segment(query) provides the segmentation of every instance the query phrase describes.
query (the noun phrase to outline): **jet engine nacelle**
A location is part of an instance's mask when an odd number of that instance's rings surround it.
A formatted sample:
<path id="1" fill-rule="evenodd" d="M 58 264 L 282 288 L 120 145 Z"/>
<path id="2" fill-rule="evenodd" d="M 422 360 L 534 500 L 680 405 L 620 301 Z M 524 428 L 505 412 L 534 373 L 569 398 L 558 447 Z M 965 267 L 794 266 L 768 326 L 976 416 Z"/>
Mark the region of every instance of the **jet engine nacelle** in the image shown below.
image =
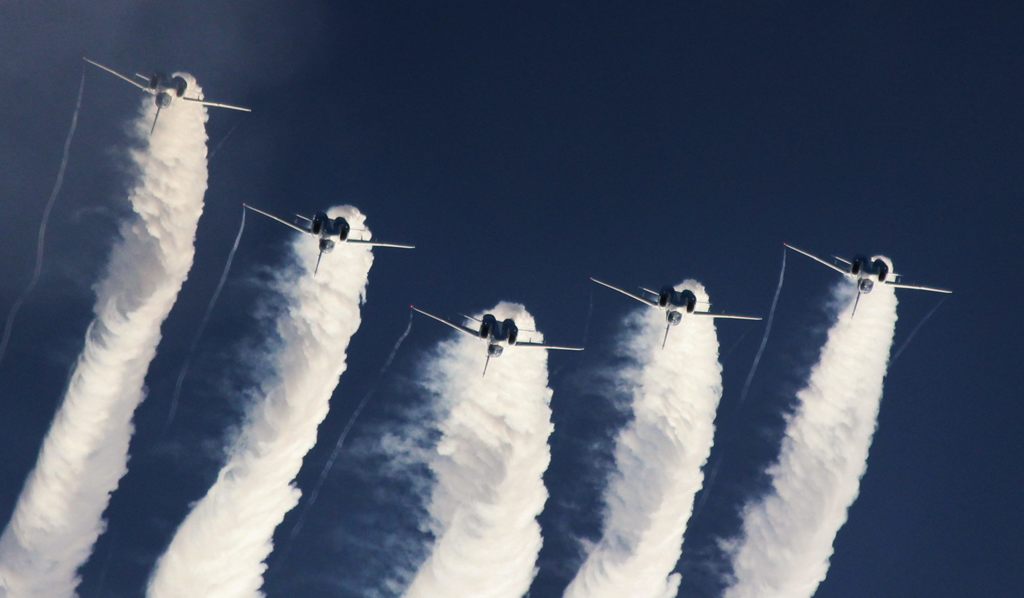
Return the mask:
<path id="1" fill-rule="evenodd" d="M 503 322 L 503 326 L 507 333 L 508 343 L 513 346 L 516 342 L 518 337 L 518 329 L 513 320 L 507 319 Z"/>
<path id="2" fill-rule="evenodd" d="M 310 232 L 314 235 L 320 236 L 324 229 L 324 226 L 328 219 L 327 215 L 322 212 L 317 212 L 312 220 L 310 227 Z"/>
<path id="3" fill-rule="evenodd" d="M 344 241 L 348 239 L 351 229 L 349 223 L 343 217 L 336 217 L 333 222 L 334 231 L 338 236 L 340 240 Z"/>
<path id="4" fill-rule="evenodd" d="M 875 257 L 873 264 L 874 271 L 877 275 L 879 282 L 885 282 L 890 271 L 888 264 L 884 261 Z"/>
<path id="5" fill-rule="evenodd" d="M 488 338 L 496 326 L 496 319 L 492 314 L 487 314 L 483 316 L 480 326 L 479 335 L 482 338 Z"/>
<path id="6" fill-rule="evenodd" d="M 660 292 L 659 295 L 658 303 L 660 307 L 665 307 L 669 305 L 671 301 L 672 296 L 675 292 L 674 288 L 670 287 L 663 287 Z"/>
<path id="7" fill-rule="evenodd" d="M 347 241 L 351 228 L 347 221 L 342 217 L 337 217 L 332 219 L 324 212 L 317 212 L 312 221 L 310 227 L 310 232 L 314 235 L 321 237 L 335 237 L 340 241 Z"/>
<path id="8" fill-rule="evenodd" d="M 692 313 L 695 309 L 697 302 L 696 296 L 689 289 L 681 291 L 677 291 L 672 287 L 667 286 L 662 288 L 658 299 L 659 306 L 664 307 L 673 306 L 683 308 L 686 313 Z"/>
<path id="9" fill-rule="evenodd" d="M 177 76 L 172 79 L 172 84 L 176 93 L 177 97 L 183 97 L 187 89 L 187 82 L 183 77 Z"/>

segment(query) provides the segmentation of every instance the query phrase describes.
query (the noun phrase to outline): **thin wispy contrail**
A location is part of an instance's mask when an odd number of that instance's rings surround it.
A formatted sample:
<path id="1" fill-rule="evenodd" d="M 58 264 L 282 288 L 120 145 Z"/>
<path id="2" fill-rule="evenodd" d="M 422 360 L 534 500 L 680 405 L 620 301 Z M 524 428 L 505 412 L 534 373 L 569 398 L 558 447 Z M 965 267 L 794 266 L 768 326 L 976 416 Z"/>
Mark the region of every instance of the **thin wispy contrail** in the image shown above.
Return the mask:
<path id="1" fill-rule="evenodd" d="M 703 471 L 713 444 L 715 415 L 722 393 L 721 367 L 718 360 L 719 346 L 714 322 L 712 318 L 685 317 L 668 338 L 664 350 L 665 312 L 643 308 L 628 318 L 628 332 L 623 341 L 631 364 L 617 376 L 621 387 L 627 389 L 632 399 L 632 421 L 619 433 L 615 448 L 615 466 L 605 491 L 605 513 L 602 537 L 590 550 L 587 558 L 566 591 L 565 598 L 668 598 L 677 595 L 681 575 L 672 572 L 682 553 L 684 536 L 693 509 L 695 496 L 704 483 Z M 699 302 L 708 303 L 708 296 L 702 284 L 689 279 L 676 287 L 693 291 Z"/>
<path id="2" fill-rule="evenodd" d="M 860 479 L 866 470 L 868 454 L 877 419 L 896 320 L 896 297 L 893 288 L 878 284 L 872 293 L 862 296 L 855 317 L 851 317 L 856 288 L 844 279 L 835 288 L 835 321 L 805 387 L 797 393 L 795 412 L 788 416 L 779 457 L 767 471 L 772 483 L 769 493 L 744 507 L 741 536 L 722 545 L 732 556 L 733 576 L 725 593 L 726 598 L 749 598 L 769 596 L 811 597 L 827 574 L 835 537 L 847 519 L 847 511 L 859 493 Z"/>
<path id="3" fill-rule="evenodd" d="M 316 444 L 318 427 L 327 415 L 331 398 L 347 365 L 346 358 L 349 342 L 361 324 L 361 309 L 373 256 L 368 246 L 344 245 L 324 257 L 317 276 L 312 276 L 317 259 L 316 244 L 303 234 L 292 241 L 289 263 L 283 265 L 273 290 L 286 300 L 276 322 L 277 339 L 267 342 L 266 354 L 253 361 L 260 366 L 261 382 L 248 393 L 253 399 L 249 411 L 214 484 L 190 511 L 159 560 L 146 588 L 150 597 L 259 596 L 268 555 L 273 551 L 273 532 L 302 496 L 294 481 L 308 452 Z M 355 228 L 364 228 L 364 216 L 352 206 L 330 208 L 329 217 L 343 217 Z"/>
<path id="4" fill-rule="evenodd" d="M 915 326 L 907 338 L 895 352 L 889 364 L 895 363 L 900 356 L 906 349 L 919 331 L 927 321 L 929 321 L 939 308 L 946 300 L 948 297 L 944 295 Z"/>
<path id="5" fill-rule="evenodd" d="M 144 379 L 161 337 L 160 328 L 172 308 L 193 261 L 195 235 L 207 182 L 205 107 L 182 101 L 168 108 L 158 130 L 149 135 L 156 107 L 147 95 L 133 129 L 142 145 L 131 153 L 138 177 L 130 192 L 131 214 L 121 222 L 119 237 L 112 249 L 104 276 L 96 286 L 95 317 L 87 330 L 84 346 L 34 467 L 19 497 L 12 518 L 0 538 L 0 596 L 72 597 L 79 582 L 78 571 L 88 558 L 105 525 L 102 515 L 126 470 L 134 411 L 145 396 Z M 186 75 L 190 89 L 199 90 L 190 76 Z"/>
<path id="6" fill-rule="evenodd" d="M 240 125 L 242 121 L 240 121 L 235 124 L 213 148 L 209 153 L 208 160 L 212 160 L 215 155 L 216 155 L 226 142 Z"/>
<path id="7" fill-rule="evenodd" d="M 243 234 L 245 225 L 246 211 L 243 207 L 240 225 L 232 246 L 227 257 L 221 276 L 208 304 L 198 327 L 192 339 L 184 362 L 177 377 L 173 391 L 168 412 L 161 435 L 165 435 L 175 417 L 184 381 L 189 371 L 191 362 L 201 340 L 231 269 L 234 257 Z"/>
<path id="8" fill-rule="evenodd" d="M 692 517 L 698 517 L 709 497 L 712 490 L 719 471 L 725 458 L 719 457 L 717 461 L 711 468 L 701 488 L 701 496 L 694 507 Z"/>
<path id="9" fill-rule="evenodd" d="M 777 287 L 771 303 L 763 337 L 754 358 L 741 392 L 740 398 L 737 403 L 737 407 L 741 406 L 744 402 L 747 396 L 767 344 L 770 334 L 778 300 L 783 286 L 784 277 L 786 262 L 786 250 L 784 249 Z"/>
<path id="10" fill-rule="evenodd" d="M 83 69 L 71 123 L 64 143 L 62 156 L 54 186 L 44 208 L 43 216 L 37 232 L 37 238 L 36 257 L 33 272 L 29 283 L 15 301 L 7 314 L 2 335 L 0 339 L 0 364 L 4 359 L 17 315 L 27 298 L 34 290 L 40 278 L 43 265 L 46 232 L 51 213 L 61 189 L 69 157 L 69 150 L 76 130 L 84 89 L 85 74 Z"/>
<path id="11" fill-rule="evenodd" d="M 335 443 L 332 452 L 321 471 L 315 484 L 309 494 L 309 498 L 301 509 L 294 525 L 289 534 L 286 542 L 274 564 L 279 567 L 287 560 L 292 544 L 302 529 L 309 511 L 315 505 L 324 484 L 341 452 L 348 435 L 364 409 L 375 394 L 378 386 L 389 369 L 403 343 L 411 332 L 413 315 L 410 310 L 409 320 L 406 328 L 399 337 L 378 373 L 377 378 L 369 390 L 365 393 L 347 422 Z"/>
<path id="12" fill-rule="evenodd" d="M 552 428 L 546 351 L 511 347 L 491 363 L 485 378 L 481 376 L 486 350 L 481 340 L 463 335 L 443 342 L 425 368 L 425 389 L 441 412 L 438 428 L 440 440 L 428 463 L 436 481 L 429 504 L 430 526 L 435 540 L 428 557 L 416 573 L 405 595 L 410 598 L 436 598 L 442 596 L 487 596 L 491 598 L 522 598 L 528 591 L 537 570 L 536 564 L 543 537 L 537 519 L 548 496 L 542 477 L 551 459 L 548 441 Z M 522 329 L 535 329 L 533 318 L 519 304 L 499 303 L 491 312 L 500 320 L 512 317 Z"/>

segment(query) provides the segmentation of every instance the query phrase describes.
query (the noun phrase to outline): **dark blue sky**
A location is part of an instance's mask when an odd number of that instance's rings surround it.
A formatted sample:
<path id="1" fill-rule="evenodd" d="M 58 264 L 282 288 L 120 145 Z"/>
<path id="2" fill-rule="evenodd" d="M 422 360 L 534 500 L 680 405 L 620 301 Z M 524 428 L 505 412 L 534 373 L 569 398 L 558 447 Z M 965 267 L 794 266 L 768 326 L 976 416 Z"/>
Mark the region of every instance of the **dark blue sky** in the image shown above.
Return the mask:
<path id="1" fill-rule="evenodd" d="M 785 240 L 824 253 L 886 253 L 908 280 L 956 289 L 890 371 L 868 470 L 818 597 L 1014 595 L 1024 581 L 1018 539 L 1024 536 L 1021 415 L 1020 265 L 1024 143 L 1024 8 L 1013 2 L 817 2 L 513 3 L 259 2 L 15 2 L 0 6 L 0 309 L 6 310 L 31 276 L 35 231 L 55 174 L 85 55 L 124 70 L 189 70 L 213 99 L 251 105 L 252 115 L 214 111 L 210 119 L 211 146 L 236 128 L 212 160 L 195 267 L 179 298 L 148 376 L 149 397 L 139 410 L 130 469 L 108 511 L 110 527 L 83 573 L 82 596 L 138 596 L 155 560 L 192 502 L 206 491 L 220 464 L 219 450 L 242 408 L 232 397 L 249 374 L 240 369 L 247 346 L 260 341 L 261 270 L 279 264 L 286 232 L 252 219 L 170 432 L 159 435 L 175 376 L 235 234 L 242 200 L 279 211 L 306 211 L 346 201 L 364 209 L 378 237 L 417 242 L 416 252 L 377 255 L 362 327 L 351 345 L 348 369 L 298 483 L 310 487 L 345 421 L 404 327 L 410 301 L 448 313 L 485 308 L 504 298 L 524 302 L 550 339 L 573 343 L 589 330 L 586 354 L 551 356 L 555 432 L 536 597 L 558 596 L 579 563 L 576 536 L 598 533 L 600 495 L 612 437 L 622 420 L 596 379 L 615 363 L 612 346 L 628 304 L 588 283 L 588 275 L 646 287 L 693 276 L 706 284 L 717 309 L 753 314 L 768 309 Z M 44 276 L 18 322 L 0 377 L 0 516 L 5 522 L 38 450 L 91 316 L 92 293 L 125 203 L 125 126 L 139 102 L 129 87 L 89 70 L 77 137 L 48 240 Z M 717 474 L 691 523 L 684 549 L 682 596 L 716 596 L 724 561 L 714 542 L 737 531 L 737 509 L 764 485 L 762 473 L 777 451 L 783 415 L 813 362 L 828 323 L 822 307 L 831 277 L 812 263 L 791 258 L 771 342 L 747 403 L 736 403 L 761 330 L 721 324 L 725 391 L 710 466 Z M 407 486 L 386 471 L 373 446 L 422 397 L 414 383 L 419 362 L 445 330 L 419 322 L 361 423 L 285 564 L 272 562 L 266 589 L 271 596 L 356 596 L 418 543 Z M 896 346 L 937 301 L 933 295 L 901 294 Z"/>

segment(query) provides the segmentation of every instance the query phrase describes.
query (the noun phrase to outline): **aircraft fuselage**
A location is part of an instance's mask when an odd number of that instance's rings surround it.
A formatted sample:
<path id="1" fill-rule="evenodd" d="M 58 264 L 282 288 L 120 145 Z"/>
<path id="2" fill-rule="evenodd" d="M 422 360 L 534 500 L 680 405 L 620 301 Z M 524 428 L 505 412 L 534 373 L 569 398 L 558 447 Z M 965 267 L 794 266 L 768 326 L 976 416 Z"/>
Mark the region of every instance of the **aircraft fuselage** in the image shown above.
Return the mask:
<path id="1" fill-rule="evenodd" d="M 330 218 L 326 213 L 321 211 L 316 213 L 311 222 L 310 227 L 310 232 L 319 239 L 320 250 L 327 253 L 334 249 L 335 242 L 343 242 L 348 239 L 351 229 L 347 221 L 343 217 Z"/>
<path id="2" fill-rule="evenodd" d="M 515 345 L 518 339 L 519 330 L 515 323 L 512 319 L 506 319 L 502 321 L 498 321 L 496 317 L 491 314 L 485 314 L 481 320 L 478 334 L 482 339 L 486 339 L 488 343 L 488 355 L 492 357 L 499 357 L 502 353 L 505 346 L 511 346 Z"/>
<path id="3" fill-rule="evenodd" d="M 856 281 L 858 292 L 866 294 L 872 291 L 876 283 L 884 283 L 892 276 L 891 265 L 880 256 L 869 258 L 863 255 L 858 255 L 850 262 L 848 276 Z"/>
<path id="4" fill-rule="evenodd" d="M 671 286 L 663 286 L 659 294 L 658 301 L 659 306 L 666 310 L 666 320 L 672 325 L 678 325 L 682 320 L 682 313 L 692 313 L 695 309 L 697 303 L 697 299 L 694 293 L 688 289 L 680 291 Z"/>
<path id="5" fill-rule="evenodd" d="M 140 75 L 139 78 L 146 79 L 146 87 L 149 92 L 154 94 L 154 98 L 157 105 L 162 108 L 169 106 L 173 98 L 178 98 L 183 97 L 187 89 L 187 81 L 183 78 L 179 76 L 170 77 L 161 73 L 157 73 L 150 76 L 148 79 Z"/>

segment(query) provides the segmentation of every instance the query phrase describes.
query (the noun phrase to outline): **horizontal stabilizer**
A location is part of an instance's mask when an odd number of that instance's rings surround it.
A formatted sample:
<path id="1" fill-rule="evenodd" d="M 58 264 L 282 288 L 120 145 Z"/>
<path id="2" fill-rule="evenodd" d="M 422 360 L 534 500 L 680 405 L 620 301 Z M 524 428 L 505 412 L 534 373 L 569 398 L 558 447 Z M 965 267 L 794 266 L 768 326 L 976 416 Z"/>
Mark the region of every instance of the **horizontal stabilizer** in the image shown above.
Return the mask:
<path id="1" fill-rule="evenodd" d="M 715 319 L 731 319 L 738 320 L 759 321 L 763 319 L 762 317 L 749 316 L 725 314 L 718 314 L 707 312 L 695 312 L 690 315 L 707 317 Z"/>
<path id="2" fill-rule="evenodd" d="M 311 230 L 290 222 L 274 215 L 254 207 L 247 204 L 243 203 L 243 207 L 287 226 L 292 229 L 302 233 L 311 234 Z"/>
<path id="3" fill-rule="evenodd" d="M 649 299 L 640 296 L 615 286 L 592 277 L 590 277 L 591 281 L 607 288 L 611 289 L 635 300 L 645 304 L 651 307 L 658 307 L 658 303 Z"/>
<path id="4" fill-rule="evenodd" d="M 150 91 L 148 86 L 140 84 L 136 81 L 112 69 L 90 59 L 83 57 L 83 60 L 115 76 L 144 91 Z"/>
<path id="5" fill-rule="evenodd" d="M 479 337 L 479 331 L 462 325 L 451 322 L 443 318 L 425 311 L 414 306 L 415 305 L 410 305 L 410 309 L 435 320 L 457 330 L 474 336 Z"/>
<path id="6" fill-rule="evenodd" d="M 903 284 L 890 282 L 886 282 L 887 285 L 900 289 L 907 289 L 946 294 L 952 294 L 953 291 L 945 289 L 924 286 Z"/>
<path id="7" fill-rule="evenodd" d="M 228 109 L 239 111 L 248 112 L 252 111 L 250 108 L 229 104 L 217 102 L 207 101 L 197 98 L 182 97 L 181 99 L 184 100 L 198 103 L 208 107 L 212 107 Z"/>
<path id="8" fill-rule="evenodd" d="M 539 343 L 523 342 L 519 342 L 514 345 L 515 347 L 534 348 L 552 350 L 579 351 L 583 351 L 584 347 L 573 347 L 549 345 Z"/>
<path id="9" fill-rule="evenodd" d="M 397 248 L 404 249 L 416 249 L 413 245 L 389 243 L 358 240 L 350 239 L 345 242 L 349 243 L 365 245 L 373 247 Z"/>
<path id="10" fill-rule="evenodd" d="M 805 256 L 835 271 L 845 275 L 849 274 L 848 270 L 839 267 L 834 264 L 827 261 L 797 247 L 784 243 L 785 247 Z"/>

